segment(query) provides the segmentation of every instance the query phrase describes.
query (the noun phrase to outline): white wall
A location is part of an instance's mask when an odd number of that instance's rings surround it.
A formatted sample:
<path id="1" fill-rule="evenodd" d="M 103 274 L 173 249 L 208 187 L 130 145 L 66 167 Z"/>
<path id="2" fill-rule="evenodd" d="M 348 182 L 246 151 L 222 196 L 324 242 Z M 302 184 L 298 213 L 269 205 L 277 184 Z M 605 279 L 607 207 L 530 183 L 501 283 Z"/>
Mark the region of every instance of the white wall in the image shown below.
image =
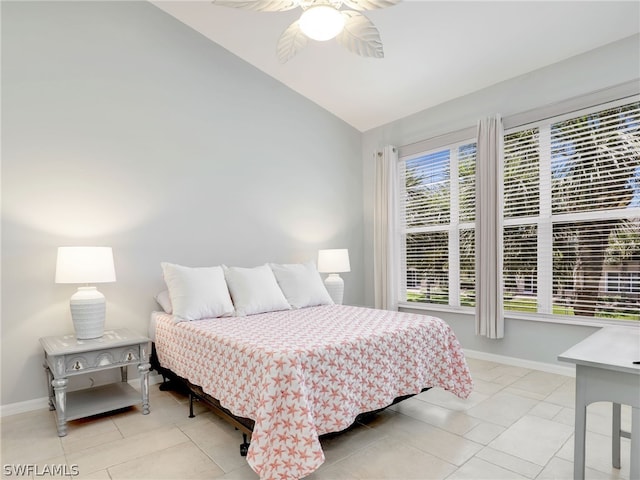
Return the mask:
<path id="1" fill-rule="evenodd" d="M 39 337 L 72 332 L 68 301 L 76 286 L 54 284 L 56 248 L 61 245 L 108 245 L 114 248 L 117 282 L 98 286 L 107 298 L 107 329 L 126 326 L 145 333 L 150 311 L 156 307 L 153 297 L 162 287 L 160 261 L 196 266 L 220 264 L 254 266 L 268 261 L 291 262 L 315 258 L 318 248 L 349 247 L 353 272 L 346 274 L 345 302 L 363 304 L 361 133 L 146 2 L 2 2 L 2 405 L 45 397 L 46 391 Z"/>
<path id="2" fill-rule="evenodd" d="M 456 99 L 384 126 L 365 132 L 363 136 L 363 183 L 365 230 L 365 297 L 367 305 L 373 305 L 373 203 L 374 181 L 374 152 L 386 145 L 403 146 L 476 125 L 479 119 L 494 113 L 507 117 L 628 82 L 635 82 L 638 86 L 636 92 L 640 92 L 640 36 L 636 35 L 587 53 Z M 510 319 L 506 319 L 505 338 L 501 340 L 490 340 L 475 335 L 473 315 L 423 311 L 442 318 L 450 323 L 463 346 L 468 349 L 546 363 L 555 363 L 557 355 L 593 332 L 593 327 L 557 324 Z"/>

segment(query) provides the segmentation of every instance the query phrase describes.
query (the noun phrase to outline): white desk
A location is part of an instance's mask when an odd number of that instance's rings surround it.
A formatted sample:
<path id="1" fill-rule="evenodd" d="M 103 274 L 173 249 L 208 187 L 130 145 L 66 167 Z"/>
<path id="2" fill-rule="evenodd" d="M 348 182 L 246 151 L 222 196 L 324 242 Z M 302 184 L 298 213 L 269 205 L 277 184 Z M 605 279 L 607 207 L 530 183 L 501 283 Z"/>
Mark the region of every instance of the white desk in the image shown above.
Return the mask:
<path id="1" fill-rule="evenodd" d="M 630 467 L 630 479 L 640 479 L 640 365 L 632 363 L 640 360 L 640 328 L 636 326 L 628 327 L 604 327 L 559 356 L 558 360 L 574 363 L 576 367 L 576 396 L 574 450 L 574 480 L 584 480 L 585 461 L 586 410 L 590 403 L 601 401 L 613 402 L 612 461 L 614 467 L 620 468 L 620 436 L 628 436 L 620 430 L 620 404 L 630 405 L 632 409 L 632 417 Z"/>

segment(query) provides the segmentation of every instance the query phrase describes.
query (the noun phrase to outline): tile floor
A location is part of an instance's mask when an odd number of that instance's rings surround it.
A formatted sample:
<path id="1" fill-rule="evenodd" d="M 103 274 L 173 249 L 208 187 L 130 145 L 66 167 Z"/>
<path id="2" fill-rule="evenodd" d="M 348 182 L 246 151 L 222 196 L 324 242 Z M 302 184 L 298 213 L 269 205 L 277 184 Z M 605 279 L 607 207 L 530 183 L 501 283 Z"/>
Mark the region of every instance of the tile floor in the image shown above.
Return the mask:
<path id="1" fill-rule="evenodd" d="M 345 433 L 323 440 L 326 462 L 307 479 L 451 479 L 572 479 L 574 378 L 474 359 L 468 359 L 476 389 L 469 399 L 461 400 L 445 391 L 433 389 L 390 408 Z M 69 434 L 62 438 L 57 437 L 53 413 L 45 409 L 0 419 L 2 464 L 76 465 L 80 474 L 74 478 L 101 479 L 254 479 L 258 478 L 239 454 L 240 434 L 201 405 L 196 406 L 197 418 L 188 418 L 187 398 L 177 393 L 161 392 L 156 385 L 151 387 L 151 413 L 144 417 L 137 408 L 69 423 Z M 598 403 L 589 406 L 587 442 L 587 479 L 629 479 L 630 441 L 622 438 L 622 470 L 611 467 L 611 404 Z M 630 409 L 623 408 L 623 428 L 630 430 Z"/>

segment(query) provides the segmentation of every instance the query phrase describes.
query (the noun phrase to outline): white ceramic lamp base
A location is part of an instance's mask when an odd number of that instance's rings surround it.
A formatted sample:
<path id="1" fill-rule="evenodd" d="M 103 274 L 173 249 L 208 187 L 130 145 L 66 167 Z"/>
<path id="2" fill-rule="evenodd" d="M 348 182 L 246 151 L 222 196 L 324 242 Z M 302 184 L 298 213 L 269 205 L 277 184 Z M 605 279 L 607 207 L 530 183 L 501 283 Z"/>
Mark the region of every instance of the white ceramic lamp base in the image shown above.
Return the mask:
<path id="1" fill-rule="evenodd" d="M 104 332 L 104 327 L 106 308 L 105 296 L 94 287 L 79 287 L 76 293 L 71 297 L 70 304 L 70 309 L 76 335 L 77 339 L 89 339 L 102 337 Z"/>
<path id="2" fill-rule="evenodd" d="M 329 274 L 324 283 L 327 290 L 334 303 L 340 305 L 343 303 L 344 283 L 343 279 L 337 274 Z"/>

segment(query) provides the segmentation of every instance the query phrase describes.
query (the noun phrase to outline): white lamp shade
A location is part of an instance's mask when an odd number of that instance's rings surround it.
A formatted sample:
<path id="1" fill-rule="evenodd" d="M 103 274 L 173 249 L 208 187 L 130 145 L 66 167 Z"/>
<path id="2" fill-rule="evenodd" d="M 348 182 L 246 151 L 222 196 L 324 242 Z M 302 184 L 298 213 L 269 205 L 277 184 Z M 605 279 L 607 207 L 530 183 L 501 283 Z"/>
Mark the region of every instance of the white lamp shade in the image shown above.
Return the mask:
<path id="1" fill-rule="evenodd" d="M 348 249 L 327 249 L 318 251 L 318 271 L 322 273 L 335 273 L 350 272 L 350 264 L 349 260 Z"/>
<path id="2" fill-rule="evenodd" d="M 58 247 L 55 282 L 58 283 L 70 283 L 81 284 L 115 282 L 116 280 L 112 249 L 111 247 L 81 247 Z"/>

